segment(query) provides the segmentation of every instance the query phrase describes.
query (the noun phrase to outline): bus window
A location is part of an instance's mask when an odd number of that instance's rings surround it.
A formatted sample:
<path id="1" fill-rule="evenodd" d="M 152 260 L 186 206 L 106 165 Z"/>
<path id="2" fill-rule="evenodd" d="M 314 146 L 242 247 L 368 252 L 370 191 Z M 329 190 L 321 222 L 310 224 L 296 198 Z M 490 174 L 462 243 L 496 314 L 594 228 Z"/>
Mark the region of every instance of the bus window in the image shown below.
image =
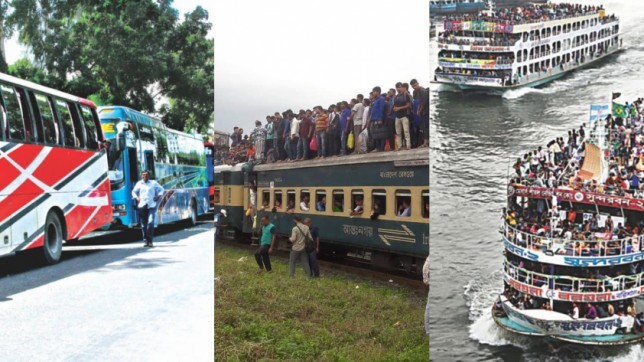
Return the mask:
<path id="1" fill-rule="evenodd" d="M 287 212 L 292 211 L 290 212 L 294 211 L 295 207 L 295 190 L 288 190 L 287 193 L 287 205 L 286 210 Z"/>
<path id="2" fill-rule="evenodd" d="M 263 190 L 262 193 L 262 201 L 261 199 L 263 209 L 270 209 L 270 191 L 268 190 Z"/>
<path id="3" fill-rule="evenodd" d="M 317 190 L 316 193 L 316 210 L 322 212 L 326 211 L 326 191 L 324 190 Z"/>
<path id="4" fill-rule="evenodd" d="M 363 214 L 364 210 L 364 192 L 361 190 L 352 190 L 351 195 L 351 207 L 352 209 L 350 215 L 354 216 L 361 215 Z"/>
<path id="5" fill-rule="evenodd" d="M 305 189 L 300 192 L 300 210 L 303 211 L 309 211 L 310 209 L 310 191 Z"/>
<path id="6" fill-rule="evenodd" d="M 12 87 L 1 85 L 0 88 L 4 104 L 5 131 L 3 132 L 8 140 L 23 141 L 25 140 L 25 129 L 23 123 L 22 113 L 20 107 L 20 102 L 18 96 Z"/>
<path id="7" fill-rule="evenodd" d="M 408 190 L 396 190 L 395 196 L 396 198 L 396 204 L 397 210 L 396 215 L 402 217 L 411 217 L 411 192 Z"/>
<path id="8" fill-rule="evenodd" d="M 333 190 L 332 194 L 333 198 L 333 202 L 332 209 L 333 212 L 343 212 L 344 208 L 344 191 L 340 190 Z"/>
<path id="9" fill-rule="evenodd" d="M 81 114 L 82 122 L 85 127 L 85 132 L 87 137 L 86 144 L 87 148 L 95 150 L 98 149 L 99 143 L 97 128 L 94 116 L 94 113 L 91 108 L 85 105 L 80 105 Z"/>
<path id="10" fill-rule="evenodd" d="M 379 190 L 374 190 L 372 193 L 372 204 L 374 208 L 374 211 L 379 215 L 385 215 L 387 214 L 386 191 L 382 189 L 377 189 Z"/>
<path id="11" fill-rule="evenodd" d="M 422 217 L 428 219 L 429 217 L 429 190 L 423 190 L 422 193 Z"/>
<path id="12" fill-rule="evenodd" d="M 274 194 L 274 208 L 278 210 L 280 210 L 282 207 L 282 192 L 281 190 L 279 191 L 275 191 Z"/>
<path id="13" fill-rule="evenodd" d="M 25 127 L 25 136 L 27 142 L 37 142 L 37 133 L 33 123 L 33 119 L 31 115 L 30 105 L 27 99 L 27 96 L 24 90 L 20 88 L 16 88 L 16 93 L 18 96 L 20 102 L 20 106 L 22 110 L 22 114 Z"/>
<path id="14" fill-rule="evenodd" d="M 34 93 L 35 107 L 40 115 L 44 128 L 44 142 L 49 145 L 59 145 L 60 138 L 59 137 L 58 126 L 55 120 L 49 99 L 45 95 Z"/>
<path id="15" fill-rule="evenodd" d="M 55 106 L 60 122 L 62 125 L 64 137 L 64 145 L 71 147 L 80 147 L 80 142 L 75 131 L 74 126 L 73 120 L 68 108 L 68 104 L 64 100 L 55 99 Z"/>
<path id="16" fill-rule="evenodd" d="M 85 127 L 84 127 L 82 118 L 79 113 L 79 111 L 75 103 L 67 102 L 68 109 L 73 121 L 74 131 L 79 143 L 77 147 L 82 148 L 86 148 L 86 141 L 87 137 L 85 131 Z"/>
<path id="17" fill-rule="evenodd" d="M 146 151 L 144 152 L 145 162 L 145 166 L 147 170 L 150 174 L 150 179 L 156 180 L 155 168 L 154 159 L 154 155 L 153 151 Z"/>

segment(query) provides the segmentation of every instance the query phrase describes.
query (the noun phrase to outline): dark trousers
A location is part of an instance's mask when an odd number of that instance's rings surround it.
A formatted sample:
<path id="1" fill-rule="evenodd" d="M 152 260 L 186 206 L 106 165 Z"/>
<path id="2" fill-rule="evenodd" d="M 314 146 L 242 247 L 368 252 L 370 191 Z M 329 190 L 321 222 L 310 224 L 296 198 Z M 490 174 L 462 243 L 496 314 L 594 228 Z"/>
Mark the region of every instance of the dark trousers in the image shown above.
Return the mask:
<path id="1" fill-rule="evenodd" d="M 138 208 L 138 215 L 141 226 L 142 227 L 143 237 L 146 242 L 152 243 L 154 234 L 154 223 L 156 212 L 156 208 L 150 208 L 147 206 Z"/>
<path id="2" fill-rule="evenodd" d="M 264 153 L 264 158 L 266 158 L 266 156 L 268 153 L 268 151 L 274 147 L 273 143 L 274 143 L 273 139 L 268 140 L 268 138 L 266 141 Z"/>
<path id="3" fill-rule="evenodd" d="M 266 269 L 266 271 L 270 271 L 272 270 L 271 266 L 270 257 L 268 251 L 270 247 L 269 245 L 261 245 L 257 250 L 254 255 L 257 263 L 258 264 L 260 269 Z"/>
<path id="4" fill-rule="evenodd" d="M 333 132 L 327 132 L 327 152 L 328 156 L 334 156 L 339 154 L 340 148 L 340 133 L 335 131 L 331 131 Z"/>
<path id="5" fill-rule="evenodd" d="M 309 264 L 310 268 L 310 276 L 315 277 L 320 277 L 319 264 L 317 258 L 317 254 L 315 250 L 311 251 L 313 252 L 308 253 Z"/>
<path id="6" fill-rule="evenodd" d="M 384 144 L 386 144 L 387 140 L 389 141 L 390 146 L 391 150 L 395 150 L 395 140 L 396 136 L 395 127 L 395 119 L 386 119 L 384 122 L 385 125 L 387 130 L 387 137 Z M 399 145 L 397 146 L 401 147 L 404 145 Z M 383 144 L 383 148 L 384 150 L 384 146 Z"/>
<path id="7" fill-rule="evenodd" d="M 276 154 L 278 160 L 282 160 L 285 159 L 285 155 L 286 155 L 284 148 L 284 139 L 280 138 L 274 138 Z"/>

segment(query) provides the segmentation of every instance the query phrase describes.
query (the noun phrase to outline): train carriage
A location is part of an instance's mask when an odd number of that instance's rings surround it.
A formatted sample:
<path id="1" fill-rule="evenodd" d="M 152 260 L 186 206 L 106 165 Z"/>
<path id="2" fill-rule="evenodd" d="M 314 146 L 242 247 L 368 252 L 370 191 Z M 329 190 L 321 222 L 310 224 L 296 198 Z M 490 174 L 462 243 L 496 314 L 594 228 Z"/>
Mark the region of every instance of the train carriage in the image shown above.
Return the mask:
<path id="1" fill-rule="evenodd" d="M 379 269 L 402 269 L 419 274 L 429 251 L 429 179 L 427 149 L 409 151 L 356 155 L 320 160 L 311 160 L 304 162 L 260 165 L 252 167 L 248 164 L 243 165 L 215 167 L 215 207 L 227 210 L 229 228 L 246 234 L 253 231 L 253 218 L 246 216 L 250 207 L 250 215 L 267 216 L 276 227 L 278 234 L 283 237 L 289 236 L 293 225 L 292 215 L 309 216 L 320 229 L 321 249 L 343 255 L 358 255 Z M 409 216 L 398 216 L 399 206 L 404 203 L 410 207 Z M 350 215 L 360 202 L 364 210 L 361 215 Z M 251 188 L 256 184 L 255 205 L 251 205 Z M 379 210 L 377 218 L 372 216 L 374 209 Z"/>

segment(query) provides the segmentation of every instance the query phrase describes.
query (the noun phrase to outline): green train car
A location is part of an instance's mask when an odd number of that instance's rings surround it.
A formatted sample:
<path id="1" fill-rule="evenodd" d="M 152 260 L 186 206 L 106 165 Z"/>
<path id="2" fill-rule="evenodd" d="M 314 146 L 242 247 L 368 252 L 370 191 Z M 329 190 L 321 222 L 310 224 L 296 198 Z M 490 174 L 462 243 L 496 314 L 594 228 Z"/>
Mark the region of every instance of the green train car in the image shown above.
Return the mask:
<path id="1" fill-rule="evenodd" d="M 268 216 L 281 237 L 288 237 L 294 225 L 293 215 L 311 218 L 320 230 L 321 252 L 332 250 L 336 254 L 358 257 L 379 269 L 392 270 L 403 270 L 421 275 L 422 266 L 429 252 L 429 162 L 427 149 L 357 155 L 299 162 L 258 165 L 253 168 L 250 164 L 215 167 L 215 208 L 227 210 L 229 228 L 236 232 L 249 234 L 253 232 L 254 217 Z M 402 204 L 409 206 L 409 216 L 398 216 Z M 350 215 L 361 203 L 363 210 L 362 215 Z"/>

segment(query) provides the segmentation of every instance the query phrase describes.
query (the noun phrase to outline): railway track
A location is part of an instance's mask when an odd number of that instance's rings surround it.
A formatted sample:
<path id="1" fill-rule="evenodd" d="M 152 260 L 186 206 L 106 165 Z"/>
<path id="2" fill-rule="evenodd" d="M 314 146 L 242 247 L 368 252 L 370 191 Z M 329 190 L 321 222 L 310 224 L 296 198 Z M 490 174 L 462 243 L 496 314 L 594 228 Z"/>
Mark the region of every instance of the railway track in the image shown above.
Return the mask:
<path id="1" fill-rule="evenodd" d="M 342 258 L 337 257 L 333 258 L 329 258 L 322 255 L 318 260 L 321 270 L 327 273 L 339 272 L 343 272 L 388 285 L 400 285 L 411 289 L 417 293 L 426 293 L 429 289 L 420 279 L 403 275 L 400 273 L 391 273 L 382 271 L 374 270 L 367 263 L 356 258 L 352 258 L 348 257 Z M 246 250 L 250 253 L 254 253 L 257 249 L 257 245 L 253 245 L 228 239 L 220 239 L 216 239 L 215 248 L 219 245 Z M 271 257 L 276 257 L 288 262 L 289 250 L 279 249 L 271 253 Z"/>

